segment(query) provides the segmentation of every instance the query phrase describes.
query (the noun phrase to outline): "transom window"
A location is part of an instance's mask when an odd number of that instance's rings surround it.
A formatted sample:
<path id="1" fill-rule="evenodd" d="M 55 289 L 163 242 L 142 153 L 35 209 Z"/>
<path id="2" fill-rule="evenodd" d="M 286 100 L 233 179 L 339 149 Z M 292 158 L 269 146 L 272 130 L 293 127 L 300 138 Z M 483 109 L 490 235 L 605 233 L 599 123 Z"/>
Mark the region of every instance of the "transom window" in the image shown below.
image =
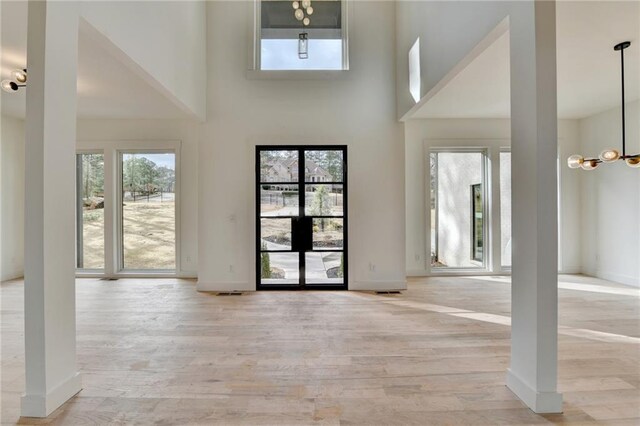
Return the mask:
<path id="1" fill-rule="evenodd" d="M 345 0 L 258 0 L 257 7 L 256 50 L 256 68 L 262 70 L 343 70 L 348 69 L 346 29 L 346 17 Z"/>

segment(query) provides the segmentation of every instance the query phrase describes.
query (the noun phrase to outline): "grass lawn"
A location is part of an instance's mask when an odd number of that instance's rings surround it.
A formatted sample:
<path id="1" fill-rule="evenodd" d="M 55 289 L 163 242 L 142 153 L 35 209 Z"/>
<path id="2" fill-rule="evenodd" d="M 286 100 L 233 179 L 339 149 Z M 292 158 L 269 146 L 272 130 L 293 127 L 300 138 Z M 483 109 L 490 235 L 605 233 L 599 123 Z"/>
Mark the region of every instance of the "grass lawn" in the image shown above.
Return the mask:
<path id="1" fill-rule="evenodd" d="M 171 201 L 160 202 L 126 201 L 123 207 L 123 223 L 124 265 L 125 269 L 175 269 L 175 203 Z M 84 261 L 83 268 L 88 269 L 104 269 L 104 209 L 84 210 L 83 233 Z"/>

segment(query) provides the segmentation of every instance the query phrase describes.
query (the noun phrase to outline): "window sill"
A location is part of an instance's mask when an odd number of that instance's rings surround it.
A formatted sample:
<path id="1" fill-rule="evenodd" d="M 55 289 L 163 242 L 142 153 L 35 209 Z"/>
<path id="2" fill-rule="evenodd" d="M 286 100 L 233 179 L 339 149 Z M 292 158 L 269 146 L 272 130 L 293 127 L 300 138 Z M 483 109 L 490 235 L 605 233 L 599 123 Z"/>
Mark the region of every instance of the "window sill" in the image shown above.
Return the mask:
<path id="1" fill-rule="evenodd" d="M 349 70 L 247 70 L 246 75 L 247 79 L 254 80 L 320 80 L 345 79 L 349 74 Z"/>

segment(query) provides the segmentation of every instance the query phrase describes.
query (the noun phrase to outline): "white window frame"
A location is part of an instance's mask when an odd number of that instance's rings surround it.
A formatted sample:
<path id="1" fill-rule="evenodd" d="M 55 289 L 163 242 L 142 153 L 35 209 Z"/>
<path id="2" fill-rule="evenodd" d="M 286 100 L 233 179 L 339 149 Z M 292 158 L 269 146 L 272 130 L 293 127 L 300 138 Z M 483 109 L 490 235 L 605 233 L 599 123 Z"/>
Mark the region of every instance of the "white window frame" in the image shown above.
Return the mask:
<path id="1" fill-rule="evenodd" d="M 121 278 L 130 277 L 180 277 L 182 272 L 181 256 L 181 141 L 78 141 L 76 153 L 96 153 L 100 152 L 104 154 L 104 168 L 105 202 L 104 215 L 105 254 L 104 270 L 94 270 L 76 269 L 76 277 L 87 277 Z M 175 173 L 176 177 L 175 190 L 175 270 L 141 270 L 123 269 L 122 260 L 123 247 L 121 230 L 122 218 L 122 211 L 117 200 L 121 200 L 121 153 L 141 153 L 165 152 L 175 153 Z"/>
<path id="2" fill-rule="evenodd" d="M 247 74 L 247 78 L 262 79 L 312 79 L 335 78 L 345 74 L 349 69 L 349 23 L 354 1 L 348 0 L 341 0 L 342 48 L 342 69 L 338 70 L 261 70 L 261 4 L 262 0 L 255 0 L 252 2 L 248 2 L 251 6 L 251 13 L 254 19 L 251 20 L 250 37 L 253 41 L 249 53 L 249 68 Z"/>

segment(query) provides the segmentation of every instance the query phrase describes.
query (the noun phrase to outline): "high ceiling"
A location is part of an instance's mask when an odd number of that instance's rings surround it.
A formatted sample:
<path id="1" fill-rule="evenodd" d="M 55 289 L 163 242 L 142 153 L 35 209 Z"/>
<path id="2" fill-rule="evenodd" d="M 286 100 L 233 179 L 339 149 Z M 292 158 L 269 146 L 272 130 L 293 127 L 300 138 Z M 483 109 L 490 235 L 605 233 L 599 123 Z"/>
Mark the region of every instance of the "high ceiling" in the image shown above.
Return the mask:
<path id="1" fill-rule="evenodd" d="M 94 39 L 81 31 L 79 36 L 78 65 L 78 118 L 138 118 L 142 119 L 159 118 L 186 118 L 185 114 L 174 104 L 107 51 L 107 49 Z M 2 11 L 2 50 L 1 79 L 9 78 L 11 70 L 25 67 L 26 61 L 27 1 L 1 1 Z M 25 90 L 22 89 L 15 93 L 2 92 L 2 114 L 18 117 L 25 117 Z"/>
<path id="2" fill-rule="evenodd" d="M 558 101 L 558 113 L 561 118 L 583 118 L 617 106 L 620 101 L 619 56 L 611 47 L 619 41 L 632 40 L 632 46 L 626 50 L 627 101 L 640 99 L 640 1 L 615 2 L 563 1 L 557 3 Z M 81 32 L 79 40 L 78 87 L 78 116 L 84 118 L 185 118 L 185 114 L 168 99 L 108 52 L 101 44 Z M 509 42 L 506 34 L 497 40 L 420 109 L 412 118 L 501 118 L 509 116 Z M 2 50 L 1 79 L 7 79 L 11 70 L 24 67 L 26 60 L 26 38 L 27 2 L 8 2 L 2 1 Z M 2 113 L 23 118 L 25 109 L 25 90 L 12 94 L 2 92 Z"/>
<path id="3" fill-rule="evenodd" d="M 558 80 L 558 113 L 560 118 L 581 119 L 620 105 L 620 53 L 613 50 L 613 45 L 629 39 L 633 43 L 625 52 L 626 94 L 627 101 L 640 100 L 640 2 L 635 1 L 619 2 L 562 1 L 557 3 L 557 58 Z M 510 116 L 509 35 L 505 34 L 491 45 L 421 108 L 411 118 L 505 118 Z"/>

